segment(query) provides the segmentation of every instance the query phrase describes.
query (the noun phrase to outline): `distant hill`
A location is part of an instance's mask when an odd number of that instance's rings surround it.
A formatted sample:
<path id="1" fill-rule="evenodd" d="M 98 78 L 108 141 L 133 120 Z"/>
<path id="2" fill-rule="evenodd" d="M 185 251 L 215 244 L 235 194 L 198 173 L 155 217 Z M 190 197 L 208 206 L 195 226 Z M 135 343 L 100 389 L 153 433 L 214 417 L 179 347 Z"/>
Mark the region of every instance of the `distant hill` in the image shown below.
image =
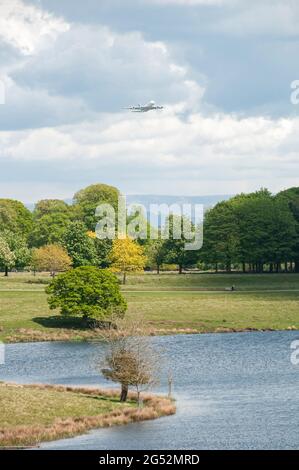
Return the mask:
<path id="1" fill-rule="evenodd" d="M 199 196 L 181 196 L 159 195 L 135 195 L 127 195 L 127 203 L 137 203 L 142 204 L 147 207 L 151 204 L 165 204 L 169 205 L 174 204 L 190 204 L 194 205 L 197 204 L 201 204 L 206 207 L 210 207 L 223 200 L 227 200 L 233 196 L 231 195 L 221 195 Z"/>
<path id="2" fill-rule="evenodd" d="M 234 195 L 220 195 L 198 196 L 183 196 L 161 195 L 137 195 L 127 195 L 127 204 L 141 204 L 148 208 L 150 204 L 168 204 L 166 205 L 177 204 L 181 205 L 184 204 L 192 204 L 190 205 L 200 204 L 204 205 L 205 209 L 213 206 L 219 202 L 223 200 L 227 200 Z M 34 208 L 34 203 L 28 203 L 30 204 L 25 204 L 28 209 L 32 211 Z M 69 204 L 72 204 L 72 199 L 65 199 L 64 201 Z"/>

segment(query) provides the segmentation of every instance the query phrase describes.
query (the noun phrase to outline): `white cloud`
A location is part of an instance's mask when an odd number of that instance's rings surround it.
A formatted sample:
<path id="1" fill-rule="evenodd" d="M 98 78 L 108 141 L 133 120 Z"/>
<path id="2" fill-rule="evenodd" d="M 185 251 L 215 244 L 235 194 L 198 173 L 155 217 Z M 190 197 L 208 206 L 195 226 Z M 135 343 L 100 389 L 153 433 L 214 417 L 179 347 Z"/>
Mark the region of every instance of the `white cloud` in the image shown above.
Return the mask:
<path id="1" fill-rule="evenodd" d="M 95 114 L 110 111 L 117 111 L 128 105 L 146 102 L 153 99 L 162 104 L 174 107 L 180 111 L 197 108 L 200 104 L 204 91 L 204 87 L 192 78 L 192 73 L 187 64 L 178 63 L 167 45 L 160 41 L 146 41 L 140 32 L 118 33 L 102 25 L 96 27 L 90 26 L 72 25 L 68 31 L 60 37 L 58 42 L 49 41 L 43 49 L 8 68 L 6 80 L 6 104 L 5 113 L 0 113 L 0 127 L 5 129 L 27 127 L 36 127 L 62 124 L 92 118 Z"/>
<path id="2" fill-rule="evenodd" d="M 26 5 L 20 0 L 1 0 L 0 5 L 0 36 L 4 41 L 20 50 L 23 54 L 32 54 L 36 49 L 41 47 L 45 40 L 51 40 L 56 39 L 57 35 L 68 30 L 69 26 L 65 21 L 52 15 L 51 14 L 31 5 Z"/>
<path id="3" fill-rule="evenodd" d="M 140 32 L 117 32 L 104 25 L 72 24 L 18 0 L 11 0 L 0 5 L 0 37 L 26 55 L 6 68 L 6 105 L 0 108 L 0 128 L 5 130 L 0 131 L 0 160 L 4 169 L 7 162 L 14 165 L 17 173 L 19 163 L 22 168 L 33 168 L 32 178 L 42 197 L 43 184 L 40 180 L 50 167 L 56 176 L 49 176 L 60 189 L 69 185 L 84 175 L 119 186 L 124 191 L 134 192 L 186 194 L 225 193 L 253 190 L 263 185 L 275 190 L 298 183 L 299 165 L 297 157 L 299 118 L 272 119 L 259 116 L 248 118 L 222 113 L 204 113 L 202 100 L 204 89 L 201 82 L 186 63 L 177 60 L 168 43 L 146 39 Z M 251 10 L 235 0 L 237 7 L 213 23 L 216 29 L 234 34 L 255 33 L 263 29 L 262 25 L 269 24 L 269 31 L 278 28 L 277 15 L 281 14 L 284 31 L 293 31 L 297 20 L 291 18 L 286 9 L 279 10 L 275 1 L 275 17 L 272 23 L 267 16 L 268 9 L 263 9 L 253 0 Z M 167 106 L 162 112 L 143 114 L 120 113 L 121 107 L 154 99 Z M 155 0 L 161 4 L 201 5 L 216 4 L 231 5 L 234 1 L 200 0 Z M 4 17 L 9 27 L 4 28 Z"/>
<path id="4" fill-rule="evenodd" d="M 170 111 L 156 115 L 103 115 L 98 122 L 88 122 L 76 125 L 59 127 L 55 129 L 47 128 L 29 131 L 0 133 L 1 153 L 0 158 L 9 158 L 16 161 L 57 162 L 57 167 L 76 164 L 80 173 L 92 169 L 105 181 L 114 175 L 115 182 L 122 181 L 121 188 L 127 191 L 134 180 L 134 189 L 144 192 L 167 192 L 192 194 L 225 192 L 232 193 L 242 190 L 251 190 L 267 185 L 272 189 L 278 189 L 285 185 L 296 183 L 299 166 L 296 154 L 299 142 L 298 132 L 299 118 L 274 120 L 259 117 L 245 118 L 221 114 L 208 117 L 197 113 L 184 120 Z"/>

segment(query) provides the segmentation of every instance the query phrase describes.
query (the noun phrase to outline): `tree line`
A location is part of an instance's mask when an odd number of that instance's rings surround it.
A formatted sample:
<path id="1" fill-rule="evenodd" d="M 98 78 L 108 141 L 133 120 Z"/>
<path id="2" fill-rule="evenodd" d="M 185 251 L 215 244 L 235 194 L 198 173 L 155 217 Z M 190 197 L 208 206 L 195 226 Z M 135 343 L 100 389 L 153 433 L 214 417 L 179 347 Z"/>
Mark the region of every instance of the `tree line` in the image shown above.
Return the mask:
<path id="1" fill-rule="evenodd" d="M 126 272 L 141 270 L 145 267 L 159 271 L 163 264 L 176 264 L 180 272 L 188 268 L 198 267 L 203 270 L 225 270 L 229 272 L 233 269 L 249 272 L 278 271 L 282 270 L 299 272 L 299 188 L 292 188 L 273 195 L 266 189 L 247 194 L 240 194 L 218 204 L 206 211 L 203 224 L 204 240 L 202 249 L 197 251 L 186 251 L 184 238 L 177 240 L 172 237 L 172 223 L 175 216 L 170 216 L 170 235 L 168 239 L 125 241 L 99 240 L 94 233 L 96 224 L 95 209 L 101 203 L 109 203 L 117 210 L 119 192 L 117 188 L 102 184 L 95 184 L 79 191 L 74 195 L 72 205 L 57 199 L 48 199 L 39 201 L 31 213 L 21 202 L 9 199 L 0 199 L 0 268 L 7 275 L 10 269 L 20 270 L 27 268 L 37 271 L 45 270 L 53 273 L 82 266 L 95 266 L 101 268 L 113 267 L 123 272 L 125 281 Z"/>
<path id="2" fill-rule="evenodd" d="M 204 243 L 200 255 L 201 260 L 207 267 L 213 267 L 216 271 L 220 268 L 229 271 L 233 268 L 253 272 L 274 271 L 278 272 L 282 270 L 299 272 L 299 188 L 292 188 L 273 195 L 266 189 L 262 189 L 256 192 L 248 194 L 241 194 L 219 203 L 206 213 L 204 223 Z"/>

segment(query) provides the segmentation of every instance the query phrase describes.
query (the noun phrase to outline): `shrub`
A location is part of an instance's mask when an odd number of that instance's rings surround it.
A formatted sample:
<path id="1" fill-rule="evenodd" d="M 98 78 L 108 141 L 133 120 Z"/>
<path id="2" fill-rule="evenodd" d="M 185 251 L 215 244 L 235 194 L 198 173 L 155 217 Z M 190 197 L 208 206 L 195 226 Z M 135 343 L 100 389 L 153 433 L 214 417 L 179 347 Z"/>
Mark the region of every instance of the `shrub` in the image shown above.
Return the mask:
<path id="1" fill-rule="evenodd" d="M 83 266 L 71 270 L 56 277 L 46 289 L 47 294 L 49 294 L 48 302 L 51 309 L 59 308 L 62 315 L 82 316 L 86 320 L 95 324 L 99 322 L 109 322 L 115 317 L 123 317 L 127 308 L 126 302 L 121 294 L 118 281 L 115 275 L 106 269 L 101 269 L 90 266 Z"/>

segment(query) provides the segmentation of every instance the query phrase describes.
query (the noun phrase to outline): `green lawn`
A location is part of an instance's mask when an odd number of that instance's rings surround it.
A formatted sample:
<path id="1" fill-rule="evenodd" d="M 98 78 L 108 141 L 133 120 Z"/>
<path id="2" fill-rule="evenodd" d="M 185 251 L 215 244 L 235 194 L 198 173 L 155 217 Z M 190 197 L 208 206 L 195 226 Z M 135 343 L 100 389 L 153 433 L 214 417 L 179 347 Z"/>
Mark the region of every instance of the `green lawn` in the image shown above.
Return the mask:
<path id="1" fill-rule="evenodd" d="M 221 274 L 195 274 L 164 274 L 158 275 L 154 274 L 134 275 L 128 276 L 127 284 L 125 287 L 126 290 L 159 289 L 166 289 L 170 288 L 175 289 L 216 290 L 228 288 L 234 285 L 239 290 L 287 290 L 289 289 L 294 290 L 299 289 L 299 274 Z"/>
<path id="2" fill-rule="evenodd" d="M 239 290 L 299 290 L 299 274 L 233 274 L 225 274 L 221 273 L 217 274 L 211 274 L 207 273 L 203 274 L 181 274 L 183 275 L 165 273 L 158 275 L 156 274 L 146 273 L 142 275 L 131 275 L 127 276 L 127 283 L 124 287 L 125 290 L 162 289 L 176 289 L 215 290 L 224 289 L 233 285 Z M 0 272 L 0 290 L 44 290 L 44 284 L 51 281 L 49 274 L 40 273 L 35 276 L 25 273 L 11 273 L 6 279 Z"/>
<path id="3" fill-rule="evenodd" d="M 124 424 L 134 421 L 137 410 L 136 401 L 129 400 L 126 404 L 121 403 L 114 393 L 97 390 L 69 389 L 65 387 L 25 385 L 19 385 L 0 383 L 1 420 L 0 425 L 0 447 L 35 445 L 41 441 L 73 436 L 79 434 L 96 427 L 104 427 L 116 424 Z"/>
<path id="4" fill-rule="evenodd" d="M 113 398 L 109 398 L 101 396 L 94 397 L 89 395 L 72 391 L 59 391 L 55 389 L 32 387 L 27 387 L 4 384 L 0 384 L 1 414 L 1 428 L 11 428 L 21 425 L 32 425 L 36 424 L 47 425 L 51 424 L 56 418 L 76 418 L 84 416 L 93 416 L 101 414 L 109 413 L 118 408 L 123 406 L 117 397 Z M 130 401 L 129 406 L 133 406 Z"/>
<path id="5" fill-rule="evenodd" d="M 219 331 L 229 329 L 278 329 L 299 328 L 299 275 L 293 274 L 234 275 L 220 274 L 191 274 L 185 275 L 165 274 L 159 275 L 146 274 L 138 276 L 129 276 L 127 285 L 123 290 L 128 302 L 128 316 L 142 316 L 154 333 L 198 332 Z M 49 310 L 43 284 L 27 283 L 41 279 L 45 282 L 50 278 L 44 275 L 35 278 L 31 275 L 12 275 L 8 278 L 0 277 L 0 339 L 6 341 L 28 341 L 60 339 L 65 340 L 87 339 L 97 336 L 95 332 L 81 328 L 80 321 L 73 319 L 65 319 L 56 312 Z M 234 284 L 238 289 L 234 292 L 226 292 L 225 288 Z M 205 289 L 210 292 L 205 292 L 199 289 Z"/>
<path id="6" fill-rule="evenodd" d="M 0 447 L 25 446 L 35 445 L 42 441 L 48 441 L 77 435 L 96 428 L 127 424 L 171 415 L 176 412 L 176 406 L 172 399 L 149 394 L 143 394 L 143 408 L 138 408 L 136 393 L 129 392 L 127 403 L 119 403 L 118 390 L 105 390 L 44 385 L 21 385 L 0 383 L 1 420 L 0 425 Z"/>

